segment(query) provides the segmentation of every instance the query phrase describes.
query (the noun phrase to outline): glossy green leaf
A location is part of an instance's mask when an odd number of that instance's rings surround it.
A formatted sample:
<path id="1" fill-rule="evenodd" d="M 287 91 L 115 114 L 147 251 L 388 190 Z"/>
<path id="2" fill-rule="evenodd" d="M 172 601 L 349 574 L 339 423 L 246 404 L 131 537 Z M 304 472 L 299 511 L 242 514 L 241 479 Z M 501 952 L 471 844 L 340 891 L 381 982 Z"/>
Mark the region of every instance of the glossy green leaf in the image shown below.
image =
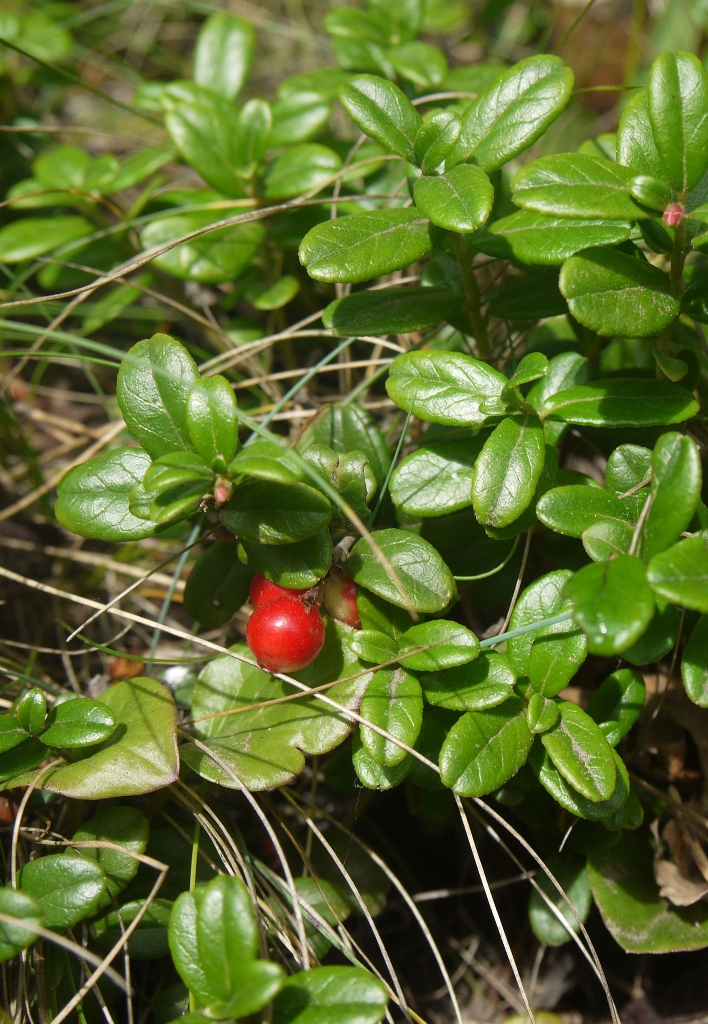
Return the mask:
<path id="1" fill-rule="evenodd" d="M 159 493 L 146 491 L 147 498 L 151 499 L 147 513 L 149 518 L 160 525 L 164 525 L 178 521 L 194 514 L 199 510 L 200 504 L 205 492 L 205 481 L 201 478 L 196 478 L 179 484 Z M 140 511 L 134 503 L 136 491 L 131 492 L 131 511 Z"/>
<path id="2" fill-rule="evenodd" d="M 415 161 L 415 140 L 422 123 L 420 115 L 399 87 L 392 83 L 372 75 L 359 75 L 352 78 L 339 91 L 340 102 L 349 116 L 362 131 L 394 153 L 411 162 Z"/>
<path id="3" fill-rule="evenodd" d="M 123 161 L 115 172 L 103 186 L 103 191 L 107 194 L 112 194 L 123 191 L 133 187 L 141 182 L 174 158 L 174 153 L 169 150 L 148 147 L 133 154 Z"/>
<path id="4" fill-rule="evenodd" d="M 704 615 L 699 618 L 690 635 L 681 663 L 681 674 L 685 690 L 691 700 L 702 707 L 708 707 L 708 615 Z"/>
<path id="5" fill-rule="evenodd" d="M 595 523 L 582 532 L 583 547 L 592 560 L 596 562 L 601 562 L 617 555 L 625 555 L 629 554 L 635 530 L 634 525 L 630 522 L 608 521 L 601 521 Z"/>
<path id="6" fill-rule="evenodd" d="M 242 475 L 281 484 L 289 484 L 302 481 L 307 477 L 298 461 L 287 448 L 281 446 L 275 442 L 259 440 L 242 448 L 229 465 L 229 472 L 235 477 Z"/>
<path id="7" fill-rule="evenodd" d="M 461 136 L 447 160 L 448 167 L 466 161 L 473 155 L 475 162 L 487 172 L 494 170 L 527 148 L 544 133 L 568 103 L 573 86 L 573 74 L 558 57 L 547 55 L 534 55 L 520 61 L 491 82 L 465 112 Z"/>
<path id="8" fill-rule="evenodd" d="M 37 937 L 36 927 L 44 925 L 42 906 L 31 894 L 12 888 L 10 885 L 0 888 L 0 913 L 16 918 L 16 923 L 0 923 L 0 962 L 4 962 L 17 956 L 20 951 L 32 943 Z"/>
<path id="9" fill-rule="evenodd" d="M 173 961 L 182 979 L 199 1001 L 213 1007 L 210 1016 L 221 1018 L 246 1016 L 256 1012 L 268 1003 L 283 986 L 284 971 L 278 964 L 258 959 L 258 929 L 248 890 L 240 879 L 232 876 L 220 876 L 191 892 L 183 892 L 175 902 L 170 917 L 168 939 Z"/>
<path id="10" fill-rule="evenodd" d="M 543 495 L 537 506 L 537 515 L 541 522 L 556 532 L 575 537 L 581 537 L 586 530 L 600 523 L 616 523 L 620 528 L 630 521 L 631 508 L 623 504 L 613 492 L 596 487 L 588 487 L 584 485 L 573 484 L 551 489 Z"/>
<path id="11" fill-rule="evenodd" d="M 342 162 L 339 156 L 329 147 L 314 143 L 303 143 L 285 151 L 269 168 L 265 181 L 265 198 L 273 201 L 291 198 L 321 187 L 330 182 L 341 168 Z"/>
<path id="12" fill-rule="evenodd" d="M 52 747 L 71 748 L 91 745 L 107 740 L 113 733 L 116 727 L 116 718 L 112 711 L 103 703 L 83 697 L 77 696 L 54 705 L 47 716 L 41 736 L 42 742 Z"/>
<path id="13" fill-rule="evenodd" d="M 644 337 L 658 333 L 674 320 L 679 310 L 678 300 L 670 293 L 668 275 L 648 263 L 612 249 L 600 247 L 583 251 L 567 260 L 562 269 L 559 283 L 561 291 L 568 301 L 571 312 L 583 325 L 608 336 Z"/>
<path id="14" fill-rule="evenodd" d="M 534 739 L 526 721 L 525 704 L 518 697 L 512 696 L 499 706 L 483 711 L 468 711 L 451 729 L 440 751 L 440 768 L 443 783 L 461 796 L 482 796 L 497 789 L 516 773 L 525 762 Z"/>
<path id="15" fill-rule="evenodd" d="M 326 126 L 331 114 L 331 104 L 323 99 L 319 91 L 307 92 L 303 91 L 281 97 L 272 107 L 272 116 L 273 122 L 269 140 L 269 147 L 273 148 L 305 142 L 320 133 Z"/>
<path id="16" fill-rule="evenodd" d="M 186 612 L 204 628 L 213 629 L 229 620 L 247 599 L 254 566 L 242 564 L 238 556 L 238 545 L 234 542 L 216 541 L 203 552 L 195 564 L 186 582 L 183 603 Z"/>
<path id="17" fill-rule="evenodd" d="M 203 482 L 200 486 L 204 487 L 213 480 L 213 473 L 202 457 L 192 452 L 176 451 L 160 457 L 154 461 L 148 469 L 143 480 L 144 489 L 148 492 L 153 492 L 158 495 L 180 484 L 189 483 L 198 480 Z"/>
<path id="18" fill-rule="evenodd" d="M 568 701 L 561 701 L 559 705 L 560 715 L 556 725 L 541 736 L 541 741 L 557 769 L 570 785 L 589 800 L 597 802 L 609 799 L 614 790 L 616 782 L 616 770 L 612 750 L 603 733 L 591 718 L 582 709 Z"/>
<path id="19" fill-rule="evenodd" d="M 393 737 L 410 746 L 415 743 L 422 724 L 423 701 L 420 685 L 416 677 L 400 666 L 377 671 L 370 683 L 361 702 L 360 713 L 363 718 L 387 732 Z M 395 767 L 407 754 L 402 747 L 361 723 L 360 728 L 361 740 L 370 757 L 386 767 Z"/>
<path id="20" fill-rule="evenodd" d="M 106 892 L 106 877 L 100 865 L 92 860 L 71 854 L 54 854 L 37 859 L 24 865 L 19 874 L 19 887 L 39 902 L 47 928 L 55 929 L 70 928 L 96 913 Z"/>
<path id="21" fill-rule="evenodd" d="M 351 650 L 362 660 L 378 664 L 396 660 L 398 653 L 398 644 L 386 634 L 375 630 L 363 629 L 354 631 L 349 643 Z"/>
<path id="22" fill-rule="evenodd" d="M 623 659 L 637 666 L 652 664 L 658 661 L 671 651 L 676 643 L 681 622 L 681 610 L 675 605 L 667 602 L 656 596 L 654 615 L 645 633 L 629 648 L 622 652 Z"/>
<path id="23" fill-rule="evenodd" d="M 404 209 L 377 210 L 355 214 L 320 223 L 309 231 L 300 245 L 299 254 L 300 261 L 314 279 L 330 283 L 341 281 L 356 283 L 368 280 L 404 267 L 420 259 L 433 249 L 432 224 L 414 208 Z"/>
<path id="24" fill-rule="evenodd" d="M 403 667 L 415 671 L 432 672 L 469 663 L 479 655 L 479 642 L 475 634 L 461 624 L 444 620 L 435 620 L 410 627 L 399 639 L 399 650 Z M 418 648 L 429 648 L 413 654 Z"/>
<path id="25" fill-rule="evenodd" d="M 688 527 L 694 515 L 700 499 L 702 476 L 700 456 L 695 442 L 689 437 L 670 431 L 657 440 L 652 459 L 651 502 L 643 527 L 641 538 L 641 554 L 645 563 L 677 541 Z"/>
<path id="26" fill-rule="evenodd" d="M 430 672 L 421 671 L 418 676 L 426 699 L 430 704 L 458 711 L 476 711 L 500 705 L 511 696 L 516 675 L 506 658 L 494 652 L 482 651 L 474 661 L 452 668 Z"/>
<path id="27" fill-rule="evenodd" d="M 545 401 L 542 410 L 542 417 L 587 426 L 622 427 L 642 427 L 680 423 L 693 417 L 698 412 L 698 404 L 689 392 L 677 385 L 667 381 L 659 381 L 642 378 L 616 378 L 609 380 L 601 380 L 560 392 Z"/>
<path id="28" fill-rule="evenodd" d="M 500 395 L 508 379 L 485 363 L 462 354 L 436 351 L 416 351 L 399 356 L 391 365 L 386 385 L 389 396 L 402 408 L 427 421 L 451 425 L 480 426 L 489 418 L 502 415 L 507 408 Z"/>
<path id="29" fill-rule="evenodd" d="M 590 377 L 590 367 L 587 359 L 575 352 L 567 352 L 550 358 L 547 376 L 540 379 L 527 393 L 526 400 L 539 414 L 546 400 L 560 391 L 567 390 L 576 385 L 586 383 Z M 547 444 L 556 444 L 565 430 L 564 424 L 549 419 L 544 425 L 544 434 Z"/>
<path id="30" fill-rule="evenodd" d="M 210 89 L 229 100 L 235 99 L 246 81 L 254 58 L 256 42 L 253 29 L 248 21 L 224 11 L 209 17 L 202 27 L 198 35 L 194 53 L 194 79 L 197 84 Z"/>
<path id="31" fill-rule="evenodd" d="M 652 589 L 662 597 L 681 606 L 708 614 L 708 540 L 700 534 L 681 541 L 654 557 L 647 568 L 647 578 Z"/>
<path id="32" fill-rule="evenodd" d="M 89 757 L 71 764 L 54 768 L 43 776 L 39 788 L 73 798 L 85 800 L 103 800 L 152 792 L 175 781 L 178 770 L 176 738 L 176 708 L 170 691 L 154 679 L 140 677 L 115 684 L 106 691 L 99 702 L 106 705 L 115 718 L 117 726 L 112 736 L 94 750 Z M 36 772 L 13 780 L 13 784 L 27 785 L 35 779 Z"/>
<path id="33" fill-rule="evenodd" d="M 630 185 L 630 192 L 637 201 L 653 210 L 662 213 L 671 201 L 671 191 L 664 182 L 650 175 L 639 175 L 632 178 Z"/>
<path id="34" fill-rule="evenodd" d="M 190 439 L 198 454 L 213 468 L 222 473 L 235 454 L 238 443 L 238 423 L 234 393 L 225 377 L 217 375 L 195 381 L 190 390 L 187 399 L 186 418 Z M 218 467 L 214 462 L 218 459 Z"/>
<path id="35" fill-rule="evenodd" d="M 278 483 L 252 477 L 236 487 L 229 503 L 220 513 L 221 520 L 228 529 L 242 539 L 258 543 L 275 544 L 289 544 L 312 536 L 327 526 L 331 517 L 330 502 L 318 491 L 306 484 L 298 483 Z"/>
<path id="36" fill-rule="evenodd" d="M 395 529 L 374 531 L 373 538 L 395 571 L 412 607 L 417 611 L 431 613 L 441 611 L 449 606 L 456 594 L 455 583 L 449 569 L 429 542 L 406 531 Z M 356 583 L 399 607 L 406 607 L 406 603 L 393 582 L 386 566 L 382 564 L 368 541 L 362 537 L 353 547 L 347 563 L 347 572 Z"/>
<path id="37" fill-rule="evenodd" d="M 47 218 L 22 218 L 0 228 L 0 261 L 10 264 L 39 257 L 92 233 L 94 228 L 90 221 L 80 216 L 60 216 Z"/>
<path id="38" fill-rule="evenodd" d="M 298 699 L 235 714 L 219 714 L 297 692 L 294 687 L 276 679 L 257 667 L 224 655 L 210 662 L 202 672 L 194 692 L 192 710 L 197 738 L 213 750 L 226 770 L 205 752 L 190 743 L 179 748 L 183 760 L 201 776 L 228 788 L 238 788 L 233 773 L 251 790 L 257 791 L 285 784 L 300 774 L 305 764 L 304 754 L 324 754 L 340 744 L 352 730 L 354 723 L 341 712 L 314 697 Z M 325 695 L 350 710 L 358 709 L 363 694 L 372 677 L 349 648 L 348 641 L 354 631 L 330 619 L 327 624 L 325 644 L 318 658 L 296 676 L 309 687 L 354 675 L 353 679 L 328 688 Z M 250 660 L 252 656 L 246 645 L 236 645 L 234 650 Z"/>
<path id="39" fill-rule="evenodd" d="M 21 697 L 15 706 L 15 713 L 19 726 L 28 733 L 35 736 L 42 732 L 44 727 L 47 705 L 45 692 L 38 688 L 32 688 Z"/>
<path id="40" fill-rule="evenodd" d="M 28 733 L 18 722 L 16 716 L 9 714 L 5 714 L 0 717 L 0 753 L 4 753 L 14 748 L 28 738 Z"/>
<path id="41" fill-rule="evenodd" d="M 648 483 L 651 473 L 652 454 L 651 450 L 638 445 L 624 444 L 614 450 L 608 460 L 605 473 L 605 485 L 607 489 L 619 494 L 623 494 L 637 487 L 643 483 Z"/>
<path id="42" fill-rule="evenodd" d="M 505 417 L 486 441 L 476 462 L 472 482 L 472 502 L 476 516 L 482 524 L 499 528 L 507 526 L 519 517 L 531 502 L 544 465 L 545 447 L 543 428 L 536 416 Z"/>
<path id="43" fill-rule="evenodd" d="M 651 620 L 654 609 L 654 598 L 647 582 L 647 576 L 640 559 L 627 555 L 621 555 L 611 561 L 584 566 L 566 585 L 565 593 L 573 603 L 575 620 L 588 636 L 588 647 L 591 653 L 606 655 L 616 654 L 631 646 L 643 633 Z"/>
<path id="44" fill-rule="evenodd" d="M 620 118 L 617 136 L 617 155 L 618 163 L 632 170 L 634 174 L 648 175 L 661 180 L 665 180 L 665 170 L 655 142 L 649 113 L 646 89 L 634 94 L 626 105 Z"/>
<path id="45" fill-rule="evenodd" d="M 560 692 L 577 671 L 585 658 L 587 650 L 586 638 L 571 621 L 563 621 L 536 631 L 513 637 L 507 642 L 507 655 L 512 666 L 519 675 L 528 675 L 537 693 L 550 697 Z M 544 575 L 525 588 L 515 606 L 509 625 L 511 631 L 569 611 L 570 604 L 563 594 L 563 589 L 572 576 L 569 570 L 560 570 Z"/>
<path id="46" fill-rule="evenodd" d="M 245 297 L 256 309 L 263 310 L 279 309 L 288 304 L 297 294 L 300 289 L 300 282 L 294 277 L 290 275 L 284 275 L 274 282 L 264 281 L 250 281 L 244 291 Z"/>
<path id="47" fill-rule="evenodd" d="M 475 246 L 483 252 L 493 256 L 541 265 L 559 265 L 577 252 L 592 247 L 614 245 L 630 237 L 631 225 L 626 221 L 548 216 L 524 209 L 494 222 L 487 233 L 475 242 Z"/>
<path id="48" fill-rule="evenodd" d="M 329 12 L 324 21 L 324 28 L 331 35 L 336 37 L 370 41 L 385 46 L 388 41 L 388 29 L 387 18 L 373 10 L 363 11 L 350 7 L 343 6 Z"/>
<path id="49" fill-rule="evenodd" d="M 377 482 L 366 457 L 362 452 L 351 452 L 344 454 L 339 454 L 327 446 L 313 445 L 305 450 L 303 457 L 317 472 L 331 487 L 332 483 L 338 493 L 356 515 L 368 524 L 370 517 L 368 503 L 372 498 L 377 488 Z M 342 509 L 333 506 L 332 526 L 350 531 L 357 530 Z M 316 479 L 312 479 L 312 485 L 318 488 L 321 486 Z"/>
<path id="50" fill-rule="evenodd" d="M 571 940 L 571 932 L 579 932 L 580 926 L 564 899 L 544 872 L 539 872 L 537 879 L 539 887 L 559 912 L 566 926 L 559 919 L 536 889 L 531 892 L 529 903 L 529 918 L 532 930 L 538 941 L 551 946 L 559 946 Z M 562 855 L 548 857 L 547 866 L 561 885 L 581 922 L 585 922 L 592 906 L 592 899 L 585 859 L 567 852 Z"/>
<path id="51" fill-rule="evenodd" d="M 583 153 L 562 153 L 543 157 L 525 166 L 516 175 L 511 185 L 514 202 L 525 210 L 549 216 L 617 221 L 632 221 L 649 215 L 633 198 L 630 192 L 631 172 L 615 162 Z"/>
<path id="52" fill-rule="evenodd" d="M 206 284 L 214 284 L 232 280 L 239 275 L 258 251 L 265 235 L 263 226 L 258 221 L 216 229 L 173 247 L 166 252 L 154 258 L 153 263 L 162 270 L 181 280 L 191 280 Z M 186 235 L 223 219 L 225 211 L 204 210 L 166 216 L 152 221 L 143 228 L 141 235 L 143 246 L 146 250 L 173 242 Z"/>
<path id="53" fill-rule="evenodd" d="M 387 52 L 387 56 L 398 75 L 414 85 L 418 91 L 429 91 L 438 88 L 444 79 L 448 69 L 447 59 L 440 49 L 428 43 L 417 40 L 402 45 L 390 48 Z"/>
<path id="54" fill-rule="evenodd" d="M 674 907 L 667 898 L 660 896 L 659 887 L 654 877 L 652 848 L 647 831 L 622 835 L 619 843 L 606 852 L 591 853 L 588 862 L 589 879 L 595 902 L 610 933 L 624 950 L 634 953 L 657 953 L 704 948 L 708 940 L 708 908 L 703 900 L 687 907 Z"/>
<path id="55" fill-rule="evenodd" d="M 94 161 L 89 153 L 79 147 L 70 145 L 61 145 L 53 147 L 48 147 L 35 158 L 32 164 L 33 173 L 39 184 L 44 188 L 82 189 Z"/>
<path id="56" fill-rule="evenodd" d="M 392 767 L 385 766 L 378 763 L 371 757 L 363 743 L 358 732 L 355 732 L 352 739 L 352 763 L 358 780 L 368 789 L 383 791 L 389 790 L 401 784 L 411 772 L 414 762 L 412 755 L 406 754 L 402 760 Z"/>
<path id="57" fill-rule="evenodd" d="M 251 179 L 267 150 L 272 128 L 272 114 L 270 105 L 263 99 L 253 98 L 244 105 L 239 113 L 238 141 L 240 150 L 240 166 L 244 175 Z"/>
<path id="58" fill-rule="evenodd" d="M 50 748 L 35 737 L 27 737 L 24 741 L 15 745 L 11 748 L 0 754 L 0 782 L 5 783 L 19 775 L 36 767 L 50 754 Z"/>
<path id="59" fill-rule="evenodd" d="M 630 787 L 627 769 L 616 751 L 610 749 L 614 762 L 616 774 L 616 784 L 609 799 L 600 801 L 590 800 L 575 789 L 570 784 L 554 764 L 539 737 L 529 756 L 529 764 L 541 784 L 561 807 L 578 818 L 590 821 L 607 822 L 625 806 L 630 795 Z"/>
<path id="60" fill-rule="evenodd" d="M 418 130 L 414 142 L 414 150 L 417 163 L 424 175 L 432 175 L 441 164 L 459 136 L 461 129 L 461 123 L 459 118 L 453 111 L 437 111 L 423 121 Z"/>
<path id="61" fill-rule="evenodd" d="M 196 364 L 183 345 L 167 335 L 157 333 L 152 338 L 139 342 L 130 349 L 122 363 L 118 376 L 116 393 L 120 407 L 129 429 L 153 459 L 170 452 L 191 449 L 186 412 L 189 391 L 199 375 Z"/>
<path id="62" fill-rule="evenodd" d="M 212 187 L 225 195 L 241 199 L 245 194 L 243 177 L 239 174 L 242 154 L 239 145 L 239 118 L 236 109 L 230 101 L 212 90 L 187 82 L 175 82 L 164 89 L 161 100 L 166 109 L 165 127 L 182 156 L 201 176 Z"/>
<path id="63" fill-rule="evenodd" d="M 137 874 L 140 863 L 133 854 L 145 854 L 150 830 L 149 822 L 137 809 L 127 806 L 117 806 L 97 812 L 72 837 L 72 843 L 110 843 L 125 849 L 126 854 L 114 849 L 87 846 L 74 848 L 74 855 L 96 863 L 103 871 L 105 876 L 104 883 L 106 891 L 101 902 L 103 906 L 111 906 L 111 898 L 122 892 Z"/>
<path id="64" fill-rule="evenodd" d="M 332 542 L 329 530 L 324 529 L 304 540 L 291 544 L 276 545 L 254 544 L 247 541 L 242 543 L 248 558 L 248 569 L 258 571 L 271 581 L 289 589 L 305 589 L 316 585 L 326 574 L 330 566 L 332 557 Z"/>
<path id="65" fill-rule="evenodd" d="M 353 401 L 345 405 L 329 405 L 323 411 L 303 433 L 296 449 L 302 453 L 313 444 L 323 444 L 340 453 L 358 451 L 365 454 L 379 484 L 383 483 L 390 465 L 391 457 L 389 449 L 379 426 L 372 414 Z"/>
<path id="66" fill-rule="evenodd" d="M 388 999 L 386 988 L 377 978 L 363 969 L 345 966 L 315 968 L 292 975 L 288 978 L 273 1003 L 273 1024 L 321 1024 L 326 1021 L 330 1024 L 379 1024 L 385 1015 Z"/>
<path id="67" fill-rule="evenodd" d="M 552 728 L 557 722 L 560 712 L 560 702 L 545 697 L 540 693 L 531 693 L 527 707 L 527 720 L 530 730 L 534 733 L 540 734 Z"/>
<path id="68" fill-rule="evenodd" d="M 358 292 L 336 300 L 328 305 L 323 314 L 323 325 L 341 337 L 363 335 L 396 334 L 425 330 L 458 313 L 462 304 L 462 297 L 455 292 L 429 287 L 401 287 Z"/>
<path id="69" fill-rule="evenodd" d="M 550 364 L 546 355 L 542 352 L 532 351 L 523 356 L 506 385 L 504 391 L 506 396 L 522 385 L 536 381 L 545 377 L 549 373 Z"/>
<path id="70" fill-rule="evenodd" d="M 636 671 L 629 669 L 620 669 L 607 677 L 594 694 L 587 710 L 588 714 L 598 725 L 610 745 L 614 747 L 629 731 L 641 712 L 645 701 L 646 691 L 643 677 Z"/>
<path id="71" fill-rule="evenodd" d="M 324 100 L 329 101 L 337 98 L 339 88 L 348 82 L 350 74 L 342 69 L 332 67 L 304 73 L 287 78 L 280 82 L 278 86 L 278 97 L 285 98 L 303 93 L 316 93 Z M 334 10 L 325 20 L 325 26 L 330 16 L 338 14 L 339 10 Z"/>
<path id="72" fill-rule="evenodd" d="M 434 224 L 442 228 L 459 232 L 470 232 L 475 230 L 487 220 L 494 200 L 494 189 L 486 174 L 479 167 L 469 164 L 459 164 L 439 176 L 421 176 L 415 183 L 414 196 L 417 207 Z"/>
<path id="73" fill-rule="evenodd" d="M 70 470 L 58 485 L 55 513 L 60 523 L 72 532 L 109 541 L 140 539 L 154 534 L 156 524 L 134 516 L 129 510 L 129 495 L 135 485 L 140 483 L 150 464 L 150 457 L 139 449 L 118 447 Z"/>
<path id="74" fill-rule="evenodd" d="M 656 58 L 650 69 L 647 90 L 648 109 L 654 140 L 664 169 L 674 187 L 681 193 L 696 187 L 708 165 L 708 75 L 695 55 L 685 52 L 672 53 L 666 52 Z"/>
<path id="75" fill-rule="evenodd" d="M 424 445 L 401 462 L 395 469 L 390 482 L 391 497 L 395 505 L 409 516 L 439 516 L 470 506 L 472 499 L 472 481 L 475 462 L 481 450 L 484 438 L 471 438 L 466 440 L 441 442 Z"/>
<path id="76" fill-rule="evenodd" d="M 585 634 L 568 622 L 560 622 L 540 630 L 534 634 L 529 657 L 527 672 L 533 688 L 539 693 L 547 697 L 555 696 L 568 684 L 584 661 L 587 654 L 587 640 Z"/>

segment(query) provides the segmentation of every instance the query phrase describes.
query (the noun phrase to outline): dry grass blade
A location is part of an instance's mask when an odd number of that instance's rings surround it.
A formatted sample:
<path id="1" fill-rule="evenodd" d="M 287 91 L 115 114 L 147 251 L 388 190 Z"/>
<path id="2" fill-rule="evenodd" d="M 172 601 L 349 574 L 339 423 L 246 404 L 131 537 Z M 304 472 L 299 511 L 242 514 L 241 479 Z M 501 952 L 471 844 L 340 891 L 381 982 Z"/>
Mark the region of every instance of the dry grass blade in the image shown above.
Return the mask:
<path id="1" fill-rule="evenodd" d="M 408 1020 L 412 1016 L 406 1001 L 397 975 L 389 956 L 387 948 L 359 890 L 343 863 L 312 819 L 307 816 L 306 825 L 320 842 L 331 858 L 344 878 L 359 906 L 371 929 L 389 973 L 401 1008 Z"/>
<path id="2" fill-rule="evenodd" d="M 458 810 L 483 887 L 488 904 L 493 917 L 525 1006 L 528 1015 L 532 1023 L 535 1024 L 535 1018 L 517 965 L 491 890 L 487 878 L 486 873 L 470 825 L 469 821 L 460 797 L 455 793 L 455 799 Z"/>
<path id="3" fill-rule="evenodd" d="M 257 801 L 229 766 L 212 750 L 195 738 L 193 743 L 208 756 L 229 776 L 246 799 L 260 820 L 275 848 L 290 890 L 294 912 L 296 917 L 300 947 L 300 961 L 303 970 L 308 970 L 310 966 L 309 960 L 308 945 L 299 899 L 295 886 L 293 876 L 278 837 Z"/>

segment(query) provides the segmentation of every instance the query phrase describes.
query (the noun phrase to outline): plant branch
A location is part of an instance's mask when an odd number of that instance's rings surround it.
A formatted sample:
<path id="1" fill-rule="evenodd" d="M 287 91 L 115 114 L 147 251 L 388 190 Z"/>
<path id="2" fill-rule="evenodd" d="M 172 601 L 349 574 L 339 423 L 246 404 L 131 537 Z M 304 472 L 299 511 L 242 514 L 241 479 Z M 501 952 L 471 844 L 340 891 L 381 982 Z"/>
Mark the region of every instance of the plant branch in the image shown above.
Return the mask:
<path id="1" fill-rule="evenodd" d="M 485 319 L 481 312 L 481 294 L 474 270 L 472 266 L 471 255 L 461 234 L 454 232 L 450 232 L 450 237 L 460 269 L 461 273 L 465 296 L 465 306 L 469 315 L 471 325 L 480 359 L 489 361 L 491 355 Z"/>

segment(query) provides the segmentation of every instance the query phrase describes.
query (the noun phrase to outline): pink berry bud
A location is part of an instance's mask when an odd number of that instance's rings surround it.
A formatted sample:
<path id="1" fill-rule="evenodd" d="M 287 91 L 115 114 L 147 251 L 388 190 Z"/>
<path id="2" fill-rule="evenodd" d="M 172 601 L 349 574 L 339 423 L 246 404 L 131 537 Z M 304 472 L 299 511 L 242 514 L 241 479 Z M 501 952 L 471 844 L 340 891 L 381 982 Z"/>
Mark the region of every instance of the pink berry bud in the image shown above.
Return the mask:
<path id="1" fill-rule="evenodd" d="M 217 476 L 214 488 L 214 500 L 216 505 L 218 506 L 222 505 L 230 499 L 233 489 L 231 481 L 224 477 Z"/>
<path id="2" fill-rule="evenodd" d="M 684 220 L 686 213 L 685 207 L 680 202 L 673 202 L 666 207 L 662 217 L 664 225 L 668 227 L 676 227 Z"/>

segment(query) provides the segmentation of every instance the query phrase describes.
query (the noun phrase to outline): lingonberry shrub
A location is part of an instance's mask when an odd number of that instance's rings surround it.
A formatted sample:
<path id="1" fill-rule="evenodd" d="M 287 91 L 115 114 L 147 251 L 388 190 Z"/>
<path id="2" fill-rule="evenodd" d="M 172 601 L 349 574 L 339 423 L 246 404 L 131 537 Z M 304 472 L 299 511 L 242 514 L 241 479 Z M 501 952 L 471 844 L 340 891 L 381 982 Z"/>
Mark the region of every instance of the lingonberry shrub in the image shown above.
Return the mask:
<path id="1" fill-rule="evenodd" d="M 578 100 L 571 68 L 550 53 L 450 69 L 442 49 L 417 38 L 426 17 L 423 3 L 371 0 L 367 10 L 334 9 L 324 22 L 340 65 L 286 79 L 273 100 L 242 97 L 256 46 L 249 23 L 224 12 L 207 19 L 196 43 L 193 80 L 144 82 L 132 103 L 160 126 L 160 142 L 121 159 L 47 141 L 8 192 L 11 221 L 0 229 L 0 258 L 12 294 L 53 316 L 52 302 L 76 296 L 65 315 L 104 288 L 77 329 L 13 321 L 11 337 L 40 336 L 46 353 L 113 383 L 121 416 L 61 478 L 53 514 L 63 530 L 139 558 L 143 545 L 180 540 L 177 571 L 157 620 L 111 591 L 111 613 L 185 641 L 205 662 L 162 666 L 154 648 L 142 656 L 148 675 L 123 679 L 96 700 L 34 687 L 32 663 L 15 671 L 17 700 L 0 719 L 0 779 L 4 787 L 69 798 L 74 841 L 113 846 L 26 859 L 0 897 L 0 911 L 26 923 L 0 935 L 0 958 L 15 956 L 45 928 L 68 932 L 82 922 L 85 958 L 122 941 L 172 957 L 188 1019 L 233 1020 L 268 1009 L 279 1023 L 307 1021 L 310 1007 L 338 1021 L 383 1019 L 387 993 L 338 932 L 353 898 L 325 836 L 328 867 L 316 885 L 309 861 L 321 775 L 383 792 L 401 785 L 428 828 L 444 828 L 457 799 L 474 799 L 500 832 L 511 819 L 572 896 L 572 915 L 552 886 L 535 882 L 528 913 L 537 939 L 552 946 L 578 937 L 593 901 L 619 945 L 635 954 L 708 946 L 698 812 L 680 803 L 702 799 L 708 678 L 708 512 L 703 474 L 708 388 L 708 75 L 692 53 L 662 53 L 621 111 L 616 128 L 562 154 L 562 131 L 544 151 L 543 134 Z M 301 815 L 303 876 L 294 880 L 284 856 L 282 876 L 201 813 L 201 784 L 251 794 L 301 780 L 311 755 L 307 808 L 297 787 L 287 814 Z M 229 873 L 200 886 L 199 840 L 194 840 L 190 872 L 140 930 L 150 893 L 137 869 L 162 802 L 125 802 L 164 787 L 195 814 Z M 666 721 L 698 752 L 695 767 L 672 771 L 652 735 Z M 148 317 L 158 284 L 166 298 L 156 323 L 188 310 L 192 322 L 135 342 L 125 324 Z M 332 946 L 355 965 L 291 973 Z M 182 626 L 169 613 L 186 559 Z M 112 654 L 117 640 L 87 627 L 88 643 Z M 87 822 L 77 822 L 88 801 L 113 801 Z M 341 391 L 320 383 L 336 362 Z M 275 370 L 264 353 L 283 342 Z M 323 579 L 325 618 L 313 599 Z M 173 690 L 185 714 L 178 731 Z M 48 976 L 39 948 L 36 977 Z M 97 380 L 98 398 L 117 416 Z"/>

